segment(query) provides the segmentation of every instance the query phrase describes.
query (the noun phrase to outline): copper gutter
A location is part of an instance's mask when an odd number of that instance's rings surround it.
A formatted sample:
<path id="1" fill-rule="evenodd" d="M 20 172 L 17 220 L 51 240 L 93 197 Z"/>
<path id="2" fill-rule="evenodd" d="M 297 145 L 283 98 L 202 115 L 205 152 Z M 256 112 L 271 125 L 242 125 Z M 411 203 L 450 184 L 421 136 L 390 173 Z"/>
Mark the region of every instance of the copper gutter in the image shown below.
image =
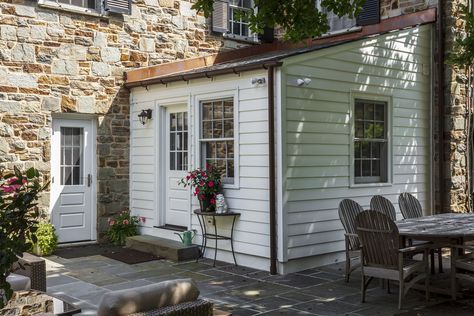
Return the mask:
<path id="1" fill-rule="evenodd" d="M 270 60 L 268 61 L 260 62 L 232 67 L 205 71 L 193 73 L 189 73 L 179 74 L 164 77 L 160 78 L 161 77 L 152 78 L 134 82 L 129 82 L 125 83 L 126 88 L 130 88 L 142 86 L 146 86 L 154 84 L 165 84 L 178 81 L 188 81 L 192 79 L 205 78 L 210 78 L 214 76 L 235 73 L 237 74 L 241 72 L 260 69 L 268 69 L 269 67 L 278 66 L 283 64 L 277 60 Z"/>
<path id="2" fill-rule="evenodd" d="M 275 118 L 274 111 L 274 66 L 270 66 L 268 69 L 268 125 L 269 159 L 269 208 L 270 242 L 270 274 L 274 275 L 277 274 L 277 244 L 276 227 L 277 223 L 276 216 L 276 174 L 275 151 L 275 126 L 274 122 Z"/>

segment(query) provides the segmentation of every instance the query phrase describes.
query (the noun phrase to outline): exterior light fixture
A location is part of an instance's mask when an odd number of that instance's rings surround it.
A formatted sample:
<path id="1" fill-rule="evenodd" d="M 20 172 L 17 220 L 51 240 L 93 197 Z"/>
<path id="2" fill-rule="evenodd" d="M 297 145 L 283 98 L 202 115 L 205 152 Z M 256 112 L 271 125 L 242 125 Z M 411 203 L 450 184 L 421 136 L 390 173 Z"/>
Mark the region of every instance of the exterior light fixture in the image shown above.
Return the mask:
<path id="1" fill-rule="evenodd" d="M 143 109 L 140 114 L 138 114 L 139 121 L 144 125 L 146 124 L 148 120 L 152 118 L 152 110 L 150 109 Z"/>
<path id="2" fill-rule="evenodd" d="M 306 86 L 310 84 L 312 80 L 309 78 L 300 78 L 296 80 L 296 84 L 299 86 L 303 86 L 304 85 Z"/>
<path id="3" fill-rule="evenodd" d="M 266 80 L 265 77 L 260 77 L 262 78 L 252 78 L 251 81 L 252 85 L 261 85 L 265 84 Z"/>

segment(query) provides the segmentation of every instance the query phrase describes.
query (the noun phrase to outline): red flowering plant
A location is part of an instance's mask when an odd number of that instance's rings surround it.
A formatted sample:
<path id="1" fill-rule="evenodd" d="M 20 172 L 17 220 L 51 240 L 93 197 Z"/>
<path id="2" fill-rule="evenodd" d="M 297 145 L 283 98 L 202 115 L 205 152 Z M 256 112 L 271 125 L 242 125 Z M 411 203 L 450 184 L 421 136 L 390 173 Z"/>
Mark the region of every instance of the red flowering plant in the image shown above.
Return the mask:
<path id="1" fill-rule="evenodd" d="M 146 220 L 145 217 L 136 216 L 132 216 L 129 210 L 127 209 L 123 211 L 118 215 L 114 218 L 108 218 L 108 224 L 109 226 L 106 234 L 109 240 L 114 244 L 120 246 L 124 245 L 127 237 L 134 236 L 138 234 L 138 228 L 140 222 L 145 223 Z"/>
<path id="2" fill-rule="evenodd" d="M 201 211 L 211 212 L 215 211 L 216 201 L 216 197 L 220 190 L 222 173 L 215 165 L 207 163 L 205 169 L 198 168 L 192 171 L 188 172 L 188 174 L 178 182 L 179 184 L 185 186 L 183 187 L 191 186 L 193 191 L 193 195 L 197 197 L 200 203 Z"/>
<path id="3" fill-rule="evenodd" d="M 11 297 L 13 292 L 10 285 L 6 280 L 10 273 L 13 263 L 27 251 L 31 248 L 32 242 L 36 242 L 36 238 L 35 234 L 40 214 L 37 201 L 41 192 L 47 187 L 48 183 L 42 185 L 40 175 L 37 169 L 31 168 L 24 173 L 15 167 L 13 173 L 1 173 L 0 178 L 0 309 Z"/>

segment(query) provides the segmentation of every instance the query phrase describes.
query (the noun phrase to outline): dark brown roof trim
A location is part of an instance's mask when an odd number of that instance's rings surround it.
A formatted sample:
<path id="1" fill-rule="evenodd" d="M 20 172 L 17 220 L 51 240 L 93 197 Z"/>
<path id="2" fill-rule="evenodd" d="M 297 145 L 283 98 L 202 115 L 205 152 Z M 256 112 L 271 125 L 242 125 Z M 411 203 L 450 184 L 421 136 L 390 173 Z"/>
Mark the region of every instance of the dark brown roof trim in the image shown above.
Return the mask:
<path id="1" fill-rule="evenodd" d="M 156 84 L 167 84 L 172 82 L 181 81 L 188 81 L 192 79 L 205 78 L 209 78 L 220 75 L 229 74 L 233 73 L 238 74 L 242 72 L 260 69 L 267 69 L 270 67 L 281 66 L 282 62 L 276 60 L 272 61 L 267 61 L 250 64 L 243 65 L 221 69 L 212 70 L 193 73 L 172 75 L 161 78 L 152 78 L 136 82 L 127 83 L 124 85 L 128 88 L 151 85 Z"/>

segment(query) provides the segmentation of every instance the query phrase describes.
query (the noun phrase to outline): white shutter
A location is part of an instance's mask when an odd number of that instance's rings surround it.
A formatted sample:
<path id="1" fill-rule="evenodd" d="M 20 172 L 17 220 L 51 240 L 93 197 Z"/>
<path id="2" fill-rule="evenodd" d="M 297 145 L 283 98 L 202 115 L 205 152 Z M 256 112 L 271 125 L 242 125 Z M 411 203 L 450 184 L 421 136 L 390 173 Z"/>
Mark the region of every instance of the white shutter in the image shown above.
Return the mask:
<path id="1" fill-rule="evenodd" d="M 124 14 L 131 14 L 131 4 L 132 0 L 104 0 L 104 10 L 107 12 L 117 13 Z"/>
<path id="2" fill-rule="evenodd" d="M 213 5 L 212 22 L 212 30 L 215 32 L 223 33 L 227 33 L 228 31 L 229 19 L 229 5 L 228 1 L 218 0 L 216 0 Z"/>

